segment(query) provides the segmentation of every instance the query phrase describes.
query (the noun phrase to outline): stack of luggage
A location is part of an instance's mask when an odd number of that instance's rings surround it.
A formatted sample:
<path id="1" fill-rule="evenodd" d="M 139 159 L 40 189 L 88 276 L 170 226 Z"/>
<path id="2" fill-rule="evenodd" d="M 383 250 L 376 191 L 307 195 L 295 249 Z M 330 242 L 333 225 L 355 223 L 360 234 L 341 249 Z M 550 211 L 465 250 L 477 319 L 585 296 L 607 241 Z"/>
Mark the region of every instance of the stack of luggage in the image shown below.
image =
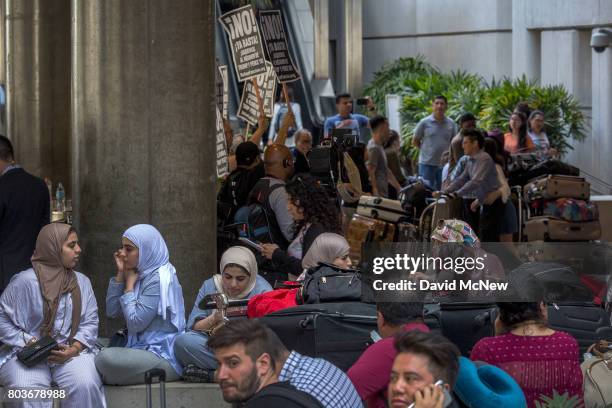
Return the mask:
<path id="1" fill-rule="evenodd" d="M 350 246 L 350 256 L 353 262 L 359 263 L 362 257 L 362 244 L 372 242 L 413 242 L 418 240 L 418 232 L 417 227 L 409 222 L 410 216 L 403 208 L 400 201 L 387 199 L 378 197 L 362 196 L 359 201 L 357 212 L 352 218 L 349 225 L 347 233 L 347 240 Z"/>
<path id="2" fill-rule="evenodd" d="M 583 177 L 567 175 L 550 174 L 540 176 L 529 181 L 523 188 L 523 197 L 526 203 L 528 217 L 525 223 L 523 233 L 527 241 L 589 241 L 599 239 L 601 234 L 598 212 L 596 204 L 590 201 L 590 185 Z"/>

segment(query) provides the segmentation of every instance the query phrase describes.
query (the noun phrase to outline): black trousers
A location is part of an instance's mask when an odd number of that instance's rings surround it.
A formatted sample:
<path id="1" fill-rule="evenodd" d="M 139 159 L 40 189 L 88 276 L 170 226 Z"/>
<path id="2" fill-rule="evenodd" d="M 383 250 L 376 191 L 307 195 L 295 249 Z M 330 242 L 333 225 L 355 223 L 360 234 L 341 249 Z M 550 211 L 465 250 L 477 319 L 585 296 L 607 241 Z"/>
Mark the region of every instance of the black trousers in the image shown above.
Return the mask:
<path id="1" fill-rule="evenodd" d="M 482 242 L 499 242 L 499 234 L 501 222 L 505 214 L 505 209 L 501 197 L 490 205 L 483 205 L 479 220 L 480 228 L 479 236 Z"/>

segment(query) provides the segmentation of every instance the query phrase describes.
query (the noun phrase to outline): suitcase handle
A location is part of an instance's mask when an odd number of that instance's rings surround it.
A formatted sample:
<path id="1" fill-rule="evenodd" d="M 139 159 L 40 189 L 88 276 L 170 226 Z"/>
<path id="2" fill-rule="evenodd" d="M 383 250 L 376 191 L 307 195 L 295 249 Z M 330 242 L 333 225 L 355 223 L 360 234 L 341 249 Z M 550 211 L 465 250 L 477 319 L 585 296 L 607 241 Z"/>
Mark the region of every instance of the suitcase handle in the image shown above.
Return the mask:
<path id="1" fill-rule="evenodd" d="M 153 381 L 155 378 L 159 378 L 160 383 L 161 382 L 165 382 L 166 380 L 166 374 L 165 370 L 161 369 L 152 369 L 145 372 L 145 384 L 150 385 L 151 385 Z"/>

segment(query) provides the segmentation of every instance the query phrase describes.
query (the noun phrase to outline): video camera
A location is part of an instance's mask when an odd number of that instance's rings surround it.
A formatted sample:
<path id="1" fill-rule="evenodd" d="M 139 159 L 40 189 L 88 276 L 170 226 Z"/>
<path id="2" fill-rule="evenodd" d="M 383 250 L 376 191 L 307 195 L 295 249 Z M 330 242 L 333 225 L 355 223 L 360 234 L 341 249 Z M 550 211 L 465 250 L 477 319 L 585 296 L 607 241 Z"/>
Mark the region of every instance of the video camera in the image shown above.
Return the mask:
<path id="1" fill-rule="evenodd" d="M 340 151 L 344 151 L 353 147 L 357 145 L 359 141 L 359 136 L 357 132 L 353 129 L 345 129 L 340 128 L 331 130 L 331 144 L 340 150 Z"/>

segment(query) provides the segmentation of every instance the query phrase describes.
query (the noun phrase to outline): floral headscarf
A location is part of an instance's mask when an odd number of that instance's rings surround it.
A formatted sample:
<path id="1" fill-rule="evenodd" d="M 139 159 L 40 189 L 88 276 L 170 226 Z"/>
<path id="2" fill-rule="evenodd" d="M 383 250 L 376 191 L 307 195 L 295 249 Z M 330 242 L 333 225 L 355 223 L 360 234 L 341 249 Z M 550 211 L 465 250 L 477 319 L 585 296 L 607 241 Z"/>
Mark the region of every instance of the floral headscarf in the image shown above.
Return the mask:
<path id="1" fill-rule="evenodd" d="M 470 225 L 463 221 L 456 219 L 450 219 L 446 220 L 440 220 L 430 239 L 444 243 L 461 243 L 469 247 L 473 247 L 477 248 L 480 247 L 480 241 Z"/>

